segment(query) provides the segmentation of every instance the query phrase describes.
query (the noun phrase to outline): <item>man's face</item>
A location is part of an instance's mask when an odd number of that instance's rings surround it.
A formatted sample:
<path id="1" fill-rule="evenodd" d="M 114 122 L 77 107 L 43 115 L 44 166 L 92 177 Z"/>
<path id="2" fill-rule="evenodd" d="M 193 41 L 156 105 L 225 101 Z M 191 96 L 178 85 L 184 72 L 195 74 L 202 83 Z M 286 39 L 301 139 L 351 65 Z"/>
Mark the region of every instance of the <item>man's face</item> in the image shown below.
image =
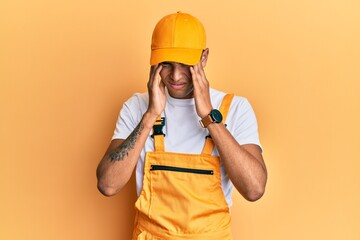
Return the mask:
<path id="1" fill-rule="evenodd" d="M 190 66 L 181 63 L 173 62 L 161 62 L 162 68 L 160 72 L 161 78 L 167 88 L 169 93 L 171 97 L 181 99 L 193 98 L 193 87 L 192 78 L 190 70 Z"/>

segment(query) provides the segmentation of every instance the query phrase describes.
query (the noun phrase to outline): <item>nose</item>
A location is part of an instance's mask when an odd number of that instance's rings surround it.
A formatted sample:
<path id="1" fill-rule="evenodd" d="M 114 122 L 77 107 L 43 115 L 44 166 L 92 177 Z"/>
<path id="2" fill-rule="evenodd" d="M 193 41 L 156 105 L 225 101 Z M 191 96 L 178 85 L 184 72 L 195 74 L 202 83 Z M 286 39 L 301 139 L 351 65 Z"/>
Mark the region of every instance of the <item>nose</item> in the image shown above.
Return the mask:
<path id="1" fill-rule="evenodd" d="M 172 72 L 171 76 L 173 81 L 179 81 L 182 77 L 182 72 L 181 68 L 178 64 L 174 64 L 172 71 Z"/>

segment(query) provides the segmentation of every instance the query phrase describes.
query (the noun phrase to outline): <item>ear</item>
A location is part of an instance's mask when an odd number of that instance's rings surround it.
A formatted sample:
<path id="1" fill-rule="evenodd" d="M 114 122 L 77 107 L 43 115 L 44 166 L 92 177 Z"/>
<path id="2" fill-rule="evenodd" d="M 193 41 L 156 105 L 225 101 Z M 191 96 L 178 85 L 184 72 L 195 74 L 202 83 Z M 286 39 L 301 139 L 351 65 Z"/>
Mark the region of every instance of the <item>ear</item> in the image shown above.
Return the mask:
<path id="1" fill-rule="evenodd" d="M 209 53 L 209 49 L 207 48 L 203 50 L 201 57 L 200 62 L 203 68 L 205 67 L 207 62 Z"/>

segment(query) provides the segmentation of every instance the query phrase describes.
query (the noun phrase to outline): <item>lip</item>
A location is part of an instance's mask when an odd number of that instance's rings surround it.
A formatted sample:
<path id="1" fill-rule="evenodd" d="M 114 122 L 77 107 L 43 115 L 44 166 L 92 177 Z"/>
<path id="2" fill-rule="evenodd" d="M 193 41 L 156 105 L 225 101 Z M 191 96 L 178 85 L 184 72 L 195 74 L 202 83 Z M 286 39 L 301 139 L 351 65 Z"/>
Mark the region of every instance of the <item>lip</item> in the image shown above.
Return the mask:
<path id="1" fill-rule="evenodd" d="M 186 83 L 169 83 L 169 84 L 171 87 L 172 88 L 176 90 L 178 90 L 184 88 L 186 85 Z"/>

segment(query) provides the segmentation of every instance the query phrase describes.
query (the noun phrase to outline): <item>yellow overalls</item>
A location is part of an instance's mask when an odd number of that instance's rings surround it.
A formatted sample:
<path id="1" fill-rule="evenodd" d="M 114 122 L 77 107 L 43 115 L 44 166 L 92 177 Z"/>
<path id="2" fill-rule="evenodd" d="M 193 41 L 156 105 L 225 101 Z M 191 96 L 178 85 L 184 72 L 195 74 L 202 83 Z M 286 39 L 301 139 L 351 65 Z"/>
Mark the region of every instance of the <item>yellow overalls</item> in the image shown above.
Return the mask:
<path id="1" fill-rule="evenodd" d="M 136 212 L 133 240 L 232 240 L 230 227 L 231 219 L 228 206 L 223 193 L 222 188 L 220 168 L 220 159 L 216 156 L 211 156 L 214 144 L 211 138 L 207 137 L 201 154 L 189 154 L 165 152 L 164 139 L 164 135 L 153 135 L 154 139 L 155 151 L 146 153 L 144 171 L 144 176 L 142 192 L 135 204 Z M 225 96 L 219 109 L 223 116 L 224 123 L 233 97 L 233 94 Z"/>

